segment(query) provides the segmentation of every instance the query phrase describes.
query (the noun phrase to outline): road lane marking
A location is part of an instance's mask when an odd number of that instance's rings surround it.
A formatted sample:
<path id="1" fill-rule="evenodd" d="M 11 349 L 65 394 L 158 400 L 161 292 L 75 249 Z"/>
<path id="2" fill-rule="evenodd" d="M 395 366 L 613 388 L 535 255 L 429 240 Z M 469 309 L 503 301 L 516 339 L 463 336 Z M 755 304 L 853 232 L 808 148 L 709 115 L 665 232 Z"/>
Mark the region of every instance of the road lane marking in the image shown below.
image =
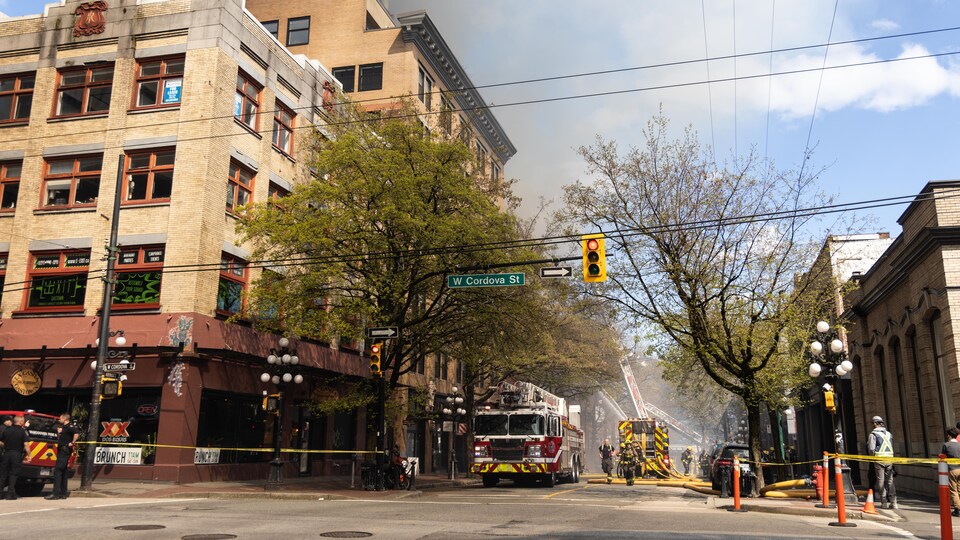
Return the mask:
<path id="1" fill-rule="evenodd" d="M 543 497 L 544 499 L 548 499 L 556 496 L 572 492 L 589 487 L 589 484 L 588 484 L 574 488 L 554 493 Z"/>
<path id="2" fill-rule="evenodd" d="M 181 499 L 143 499 L 131 501 L 91 504 L 82 504 L 75 506 L 66 506 L 60 505 L 37 508 L 18 510 L 7 512 L 0 512 L 0 517 L 7 516 L 37 513 L 59 510 L 72 510 L 96 508 L 118 507 L 123 506 L 150 505 L 183 502 L 190 502 L 202 500 L 208 500 L 205 498 L 185 498 Z"/>

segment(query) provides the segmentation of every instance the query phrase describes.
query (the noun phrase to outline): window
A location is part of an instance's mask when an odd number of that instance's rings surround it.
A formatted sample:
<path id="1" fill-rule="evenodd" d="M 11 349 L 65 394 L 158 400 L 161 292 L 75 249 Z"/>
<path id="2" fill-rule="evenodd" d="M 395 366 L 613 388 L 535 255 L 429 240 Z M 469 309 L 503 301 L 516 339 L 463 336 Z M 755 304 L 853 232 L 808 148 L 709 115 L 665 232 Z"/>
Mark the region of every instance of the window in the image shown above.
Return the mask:
<path id="1" fill-rule="evenodd" d="M 68 251 L 31 254 L 31 259 L 28 271 L 29 288 L 26 292 L 26 309 L 34 311 L 82 311 L 84 303 L 90 255 L 89 249 L 81 251 Z"/>
<path id="2" fill-rule="evenodd" d="M 124 180 L 124 201 L 149 202 L 160 202 L 169 201 L 171 195 L 174 170 L 175 150 L 171 149 L 161 150 L 130 154 L 126 156 Z"/>
<path id="3" fill-rule="evenodd" d="M 891 340 L 890 347 L 894 363 L 896 381 L 899 405 L 900 405 L 901 424 L 899 427 L 902 434 L 905 446 L 904 451 L 905 455 L 911 455 L 911 429 L 908 420 L 908 416 L 906 398 L 906 386 L 901 353 L 901 346 L 899 338 L 896 337 Z"/>
<path id="4" fill-rule="evenodd" d="M 310 25 L 310 16 L 302 17 L 288 19 L 287 24 L 287 46 L 304 45 L 309 43 Z"/>
<path id="5" fill-rule="evenodd" d="M 941 314 L 938 310 L 929 320 L 929 333 L 932 347 L 933 367 L 937 380 L 939 399 L 941 425 L 944 432 L 948 427 L 954 423 L 953 414 L 953 403 L 952 396 L 945 358 L 943 336 L 943 325 Z"/>
<path id="6" fill-rule="evenodd" d="M 272 138 L 273 146 L 282 152 L 288 155 L 292 155 L 293 151 L 293 134 L 295 113 L 282 105 L 278 101 L 275 112 Z"/>
<path id="7" fill-rule="evenodd" d="M 276 206 L 281 207 L 280 199 L 287 197 L 290 193 L 288 190 L 280 186 L 275 183 L 271 182 L 268 188 L 268 201 Z"/>
<path id="8" fill-rule="evenodd" d="M 254 131 L 258 130 L 258 122 L 257 115 L 259 108 L 261 87 L 251 81 L 243 73 L 238 73 L 235 100 L 234 115 L 236 119 Z"/>
<path id="9" fill-rule="evenodd" d="M 447 99 L 443 95 L 440 98 L 440 125 L 448 135 L 452 133 L 452 107 Z"/>
<path id="10" fill-rule="evenodd" d="M 486 173 L 487 151 L 478 139 L 476 142 L 476 166 L 478 174 L 485 175 Z"/>
<path id="11" fill-rule="evenodd" d="M 472 137 L 472 130 L 469 125 L 467 125 L 465 120 L 462 116 L 460 119 L 461 132 L 460 130 L 460 137 L 462 141 L 467 147 L 469 150 L 469 144 Z"/>
<path id="12" fill-rule="evenodd" d="M 224 315 L 232 315 L 242 312 L 243 304 L 243 295 L 247 281 L 247 263 L 241 259 L 227 254 L 223 254 L 221 260 L 220 275 L 216 309 L 217 313 Z"/>
<path id="13" fill-rule="evenodd" d="M 180 104 L 182 95 L 182 86 L 185 60 L 183 56 L 167 59 L 151 60 L 140 62 L 137 67 L 136 91 L 134 108 L 168 107 Z"/>
<path id="14" fill-rule="evenodd" d="M 24 123 L 28 121 L 32 108 L 33 91 L 35 82 L 35 74 L 17 75 L 0 77 L 0 123 Z"/>
<path id="15" fill-rule="evenodd" d="M 164 257 L 164 246 L 159 246 L 125 248 L 121 250 L 116 265 L 117 272 L 115 277 L 116 281 L 112 303 L 113 307 L 118 309 L 131 308 L 146 308 L 159 307 L 160 290 Z"/>
<path id="16" fill-rule="evenodd" d="M 432 97 L 432 92 L 433 82 L 422 66 L 420 65 L 418 75 L 418 98 L 424 104 L 427 111 L 431 111 Z"/>
<path id="17" fill-rule="evenodd" d="M 231 160 L 226 195 L 226 210 L 234 212 L 248 203 L 251 197 L 253 187 L 254 173 Z"/>
<path id="18" fill-rule="evenodd" d="M 344 93 L 349 93 L 354 91 L 354 87 L 356 71 L 356 67 L 354 66 L 335 67 L 332 71 L 332 75 L 342 84 Z"/>
<path id="19" fill-rule="evenodd" d="M 920 360 L 918 356 L 916 328 L 912 326 L 907 330 L 907 351 L 913 367 L 913 377 L 918 398 L 917 403 L 923 444 L 922 444 L 918 455 L 925 457 L 929 457 L 929 451 L 926 443 L 928 440 L 928 420 L 925 409 L 925 398 Z"/>
<path id="20" fill-rule="evenodd" d="M 4 163 L 0 162 L 0 212 L 6 212 L 13 211 L 16 207 L 19 190 L 21 171 L 21 162 L 8 162 Z"/>
<path id="21" fill-rule="evenodd" d="M 437 352 L 435 356 L 434 377 L 440 379 L 444 380 L 448 379 L 449 373 L 449 359 L 446 353 Z"/>
<path id="22" fill-rule="evenodd" d="M 500 181 L 501 174 L 501 170 L 499 166 L 491 159 L 491 166 L 492 178 L 494 185 L 499 185 Z"/>
<path id="23" fill-rule="evenodd" d="M 262 26 L 271 34 L 272 34 L 275 39 L 279 40 L 279 20 L 273 20 L 271 21 L 267 21 L 261 22 Z"/>
<path id="24" fill-rule="evenodd" d="M 98 196 L 102 162 L 102 155 L 52 160 L 47 162 L 44 180 L 44 197 L 41 207 L 92 206 L 96 204 Z"/>
<path id="25" fill-rule="evenodd" d="M 378 90 L 382 89 L 383 63 L 377 63 L 373 64 L 359 65 L 359 75 L 358 90 L 363 91 Z"/>
<path id="26" fill-rule="evenodd" d="M 205 388 L 201 391 L 197 433 L 197 447 L 225 448 L 220 451 L 218 463 L 223 464 L 267 461 L 271 455 L 266 453 L 246 450 L 226 450 L 226 448 L 246 449 L 263 447 L 266 438 L 265 427 L 273 424 L 266 421 L 267 415 L 262 409 L 260 397 L 243 394 L 217 392 Z"/>
<path id="27" fill-rule="evenodd" d="M 108 111 L 110 102 L 114 69 L 113 65 L 66 70 L 58 73 L 57 97 L 54 117 L 71 116 L 104 113 Z"/>

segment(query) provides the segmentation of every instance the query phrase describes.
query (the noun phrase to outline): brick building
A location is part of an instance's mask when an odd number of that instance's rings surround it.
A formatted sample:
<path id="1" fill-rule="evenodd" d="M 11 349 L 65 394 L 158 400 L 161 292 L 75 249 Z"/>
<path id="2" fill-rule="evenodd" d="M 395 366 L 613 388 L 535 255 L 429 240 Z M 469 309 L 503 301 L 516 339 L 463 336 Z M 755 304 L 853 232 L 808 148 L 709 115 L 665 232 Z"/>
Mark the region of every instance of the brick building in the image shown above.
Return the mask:
<path id="1" fill-rule="evenodd" d="M 296 2 L 275 2 L 267 0 L 247 0 L 246 6 L 276 38 L 294 53 L 301 53 L 326 65 L 341 84 L 344 95 L 371 113 L 396 108 L 405 100 L 416 108 L 426 131 L 437 137 L 460 137 L 474 155 L 474 166 L 495 183 L 503 178 L 504 165 L 517 151 L 437 28 L 424 11 L 394 15 L 378 0 L 308 0 Z M 393 426 L 395 438 L 407 455 L 418 455 L 427 470 L 437 471 L 446 469 L 451 435 L 442 431 L 440 422 L 407 419 Z M 427 389 L 434 402 L 432 408 L 435 412 L 442 408 L 441 401 L 462 378 L 462 363 L 436 350 L 420 361 L 418 370 L 401 378 L 401 385 Z M 458 461 L 464 464 L 467 457 L 465 438 L 457 442 Z"/>
<path id="2" fill-rule="evenodd" d="M 287 51 L 235 0 L 118 0 L 107 3 L 70 1 L 48 6 L 45 15 L 0 19 L 0 279 L 3 283 L 0 324 L 0 408 L 60 412 L 68 409 L 82 418 L 89 409 L 104 270 L 115 192 L 121 189 L 117 273 L 109 330 L 123 332 L 127 344 L 110 352 L 130 355 L 137 369 L 128 372 L 121 397 L 103 402 L 103 441 L 161 444 L 142 448 L 139 465 L 98 467 L 96 474 L 108 477 L 187 481 L 265 476 L 270 453 L 235 450 L 195 453 L 194 447 L 269 448 L 274 425 L 261 407 L 261 393 L 276 388 L 259 380 L 271 348 L 277 348 L 280 336 L 257 333 L 246 324 L 225 322 L 242 308 L 243 292 L 260 272 L 236 237 L 236 209 L 244 203 L 282 196 L 311 173 L 300 156 L 308 126 L 323 126 L 336 81 L 317 61 Z M 365 448 L 365 410 L 317 418 L 310 416 L 306 400 L 329 376 L 368 377 L 368 364 L 348 347 L 303 341 L 291 344 L 301 361 L 296 370 L 305 382 L 288 386 L 283 444 L 316 451 Z M 287 463 L 287 474 L 331 474 L 350 464 L 350 455 L 304 454 Z"/>
<path id="3" fill-rule="evenodd" d="M 893 435 L 895 455 L 905 457 L 934 457 L 939 453 L 946 429 L 954 424 L 960 415 L 960 379 L 956 337 L 960 322 L 954 320 L 953 311 L 960 303 L 957 293 L 960 282 L 960 205 L 955 197 L 960 181 L 935 181 L 927 184 L 898 219 L 903 231 L 870 269 L 859 278 L 859 288 L 847 298 L 848 340 L 855 368 L 851 374 L 858 452 L 865 453 L 867 436 L 872 429 L 871 417 L 882 416 Z M 935 469 L 928 465 L 898 465 L 897 489 L 934 496 L 936 492 Z"/>

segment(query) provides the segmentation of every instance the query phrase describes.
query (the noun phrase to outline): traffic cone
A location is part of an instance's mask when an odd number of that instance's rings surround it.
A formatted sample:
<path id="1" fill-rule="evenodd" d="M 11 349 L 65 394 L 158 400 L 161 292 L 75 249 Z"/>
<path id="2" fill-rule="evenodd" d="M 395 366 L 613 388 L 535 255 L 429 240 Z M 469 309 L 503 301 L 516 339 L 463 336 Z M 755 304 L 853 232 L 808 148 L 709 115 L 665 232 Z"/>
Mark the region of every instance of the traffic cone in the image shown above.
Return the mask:
<path id="1" fill-rule="evenodd" d="M 872 489 L 869 489 L 867 495 L 866 501 L 862 511 L 869 514 L 878 514 L 874 504 L 874 498 Z"/>

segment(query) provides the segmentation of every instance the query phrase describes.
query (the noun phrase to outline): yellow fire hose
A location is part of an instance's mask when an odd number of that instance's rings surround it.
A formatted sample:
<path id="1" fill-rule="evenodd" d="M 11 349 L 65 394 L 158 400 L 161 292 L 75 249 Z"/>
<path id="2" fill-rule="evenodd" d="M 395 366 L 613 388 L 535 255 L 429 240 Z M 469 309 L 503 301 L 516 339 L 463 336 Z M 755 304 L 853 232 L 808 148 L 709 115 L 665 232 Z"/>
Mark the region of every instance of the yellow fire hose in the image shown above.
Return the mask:
<path id="1" fill-rule="evenodd" d="M 801 480 L 793 480 L 783 481 L 767 485 L 759 491 L 761 496 L 770 491 L 775 491 L 785 489 L 810 487 L 806 480 L 799 479 Z"/>

